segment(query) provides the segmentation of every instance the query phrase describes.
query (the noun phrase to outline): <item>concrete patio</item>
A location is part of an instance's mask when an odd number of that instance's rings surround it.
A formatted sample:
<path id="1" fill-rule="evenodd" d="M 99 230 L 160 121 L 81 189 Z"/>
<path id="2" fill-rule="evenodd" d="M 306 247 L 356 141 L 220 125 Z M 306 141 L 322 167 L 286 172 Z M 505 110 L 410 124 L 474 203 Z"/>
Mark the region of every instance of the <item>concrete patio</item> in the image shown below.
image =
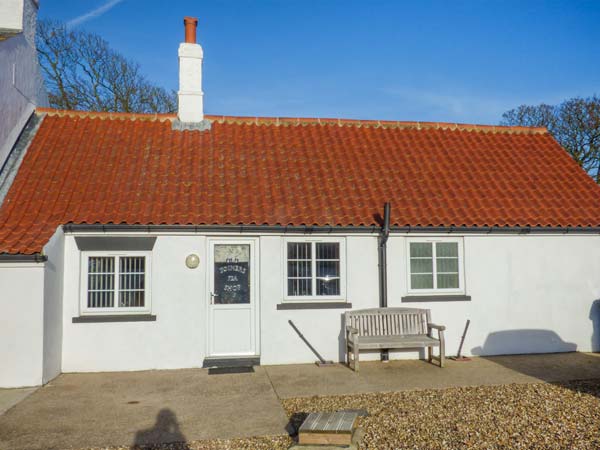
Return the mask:
<path id="1" fill-rule="evenodd" d="M 448 387 L 600 378 L 600 355 L 580 353 L 557 354 L 476 358 L 466 362 L 449 361 L 447 368 L 441 369 L 422 361 L 364 362 L 358 374 L 341 365 L 320 368 L 315 365 L 301 365 L 257 367 L 255 373 L 210 375 L 203 369 L 85 374 L 64 374 L 31 394 L 0 416 L 0 448 L 19 450 L 96 447 L 175 441 L 285 434 L 287 418 L 278 399 L 317 395 L 333 395 Z M 0 390 L 0 405 L 10 397 L 15 397 L 15 390 Z"/>

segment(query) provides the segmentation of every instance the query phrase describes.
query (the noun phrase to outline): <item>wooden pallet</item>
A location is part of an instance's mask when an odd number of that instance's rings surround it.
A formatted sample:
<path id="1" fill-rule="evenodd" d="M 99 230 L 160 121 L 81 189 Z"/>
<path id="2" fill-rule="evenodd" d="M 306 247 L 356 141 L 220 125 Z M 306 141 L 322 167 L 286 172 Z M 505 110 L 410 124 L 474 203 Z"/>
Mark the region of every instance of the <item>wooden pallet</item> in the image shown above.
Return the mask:
<path id="1" fill-rule="evenodd" d="M 352 443 L 352 437 L 358 415 L 356 412 L 336 412 L 332 413 L 311 413 L 305 420 L 299 429 L 299 444 L 304 445 L 340 445 L 347 446 Z"/>

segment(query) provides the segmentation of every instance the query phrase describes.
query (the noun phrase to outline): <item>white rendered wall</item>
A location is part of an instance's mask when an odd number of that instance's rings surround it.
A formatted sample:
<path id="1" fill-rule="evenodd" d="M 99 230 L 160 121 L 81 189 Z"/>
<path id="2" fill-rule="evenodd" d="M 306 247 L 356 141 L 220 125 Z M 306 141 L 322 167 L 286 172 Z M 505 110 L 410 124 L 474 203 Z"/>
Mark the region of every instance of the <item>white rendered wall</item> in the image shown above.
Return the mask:
<path id="1" fill-rule="evenodd" d="M 0 387 L 4 388 L 41 385 L 42 381 L 43 351 L 43 307 L 44 267 L 43 263 L 1 263 L 0 269 Z"/>
<path id="2" fill-rule="evenodd" d="M 63 293 L 64 235 L 60 227 L 44 248 L 44 253 L 48 258 L 44 265 L 43 325 L 43 366 L 42 383 L 46 383 L 61 373 L 62 347 L 62 321 Z"/>
<path id="3" fill-rule="evenodd" d="M 79 253 L 73 236 L 65 236 L 65 271 L 63 323 L 62 372 L 109 371 L 121 370 L 166 369 L 202 366 L 205 352 L 205 283 L 206 277 L 205 267 L 206 238 L 197 236 L 158 237 L 152 255 L 152 312 L 158 320 L 150 322 L 84 323 L 72 323 L 72 318 L 79 315 Z M 201 265 L 196 269 L 188 269 L 185 265 L 185 257 L 191 253 L 201 254 Z"/>
<path id="4" fill-rule="evenodd" d="M 593 334 L 600 331 L 600 318 L 589 319 L 594 301 L 600 298 L 600 237 L 592 235 L 516 236 L 481 235 L 464 237 L 466 293 L 472 297 L 471 302 L 401 303 L 400 298 L 406 295 L 406 239 L 402 236 L 392 236 L 389 241 L 388 261 L 389 305 L 431 308 L 434 321 L 447 326 L 447 354 L 455 354 L 466 319 L 472 319 L 463 353 L 480 355 L 566 351 L 570 350 L 591 351 Z M 99 323 L 71 323 L 79 308 L 79 254 L 72 236 L 66 236 L 65 278 L 63 318 L 63 372 L 199 367 L 206 355 L 206 236 L 176 236 L 159 236 L 153 251 L 152 311 L 157 317 L 157 322 Z M 262 364 L 313 363 L 316 357 L 288 323 L 290 319 L 324 358 L 338 361 L 343 359 L 342 309 L 276 310 L 283 297 L 283 236 L 269 235 L 260 238 L 260 339 Z M 353 235 L 346 238 L 347 266 L 347 300 L 356 309 L 378 306 L 377 237 Z M 185 266 L 185 256 L 196 252 L 201 258 L 200 268 L 192 270 Z M 418 351 L 392 352 L 392 357 L 413 358 L 420 356 Z M 364 355 L 364 359 L 378 359 L 378 353 Z"/>
<path id="5" fill-rule="evenodd" d="M 202 236 L 158 236 L 152 255 L 152 312 L 158 319 L 154 322 L 73 323 L 72 318 L 79 315 L 79 275 L 80 255 L 72 235 L 65 236 L 65 271 L 63 325 L 62 372 L 136 370 L 165 368 L 201 367 L 206 353 L 206 313 L 207 307 L 206 268 L 207 253 L 206 238 Z M 340 331 L 343 310 L 278 311 L 275 306 L 281 302 L 283 285 L 281 277 L 282 238 L 278 236 L 268 236 L 260 238 L 261 267 L 260 295 L 261 299 L 261 331 L 259 337 L 261 342 L 263 363 L 310 362 L 316 359 L 287 322 L 290 318 L 313 344 L 326 358 L 338 360 L 342 354 L 343 346 Z M 357 306 L 368 307 L 377 304 L 377 258 L 376 239 L 372 237 L 354 237 L 348 239 L 346 245 L 348 259 L 362 262 L 348 267 L 348 299 Z M 191 253 L 199 254 L 201 262 L 197 269 L 187 269 L 184 258 Z"/>
<path id="6" fill-rule="evenodd" d="M 390 306 L 411 306 L 431 309 L 433 322 L 446 325 L 447 354 L 456 354 L 466 320 L 470 319 L 471 323 L 463 349 L 465 355 L 487 355 L 597 350 L 597 345 L 592 346 L 592 340 L 597 341 L 600 328 L 600 312 L 593 312 L 594 302 L 600 298 L 600 236 L 570 235 L 476 235 L 464 237 L 466 294 L 472 297 L 471 302 L 400 303 L 400 297 L 407 295 L 406 256 L 406 240 L 402 237 L 392 237 L 389 242 L 389 288 Z"/>
<path id="7" fill-rule="evenodd" d="M 35 46 L 35 32 L 37 12 L 37 7 L 32 0 L 16 1 L 0 2 L 3 6 L 0 10 L 0 29 L 5 18 L 11 23 L 15 21 L 16 14 L 11 13 L 10 18 L 4 15 L 4 8 L 12 11 L 20 6 L 16 3 L 22 4 L 23 13 L 18 15 L 22 18 L 23 32 L 4 40 L 0 40 L 0 169 L 24 126 L 36 106 L 47 106 L 47 98 L 38 62 L 38 58 Z"/>
<path id="8" fill-rule="evenodd" d="M 261 238 L 261 252 L 262 256 L 261 267 L 261 339 L 262 345 L 261 364 L 279 364 L 315 362 L 318 358 L 303 341 L 287 321 L 292 321 L 303 335 L 324 359 L 336 361 L 344 359 L 345 336 L 342 330 L 344 309 L 277 310 L 277 304 L 282 303 L 283 289 L 283 238 L 275 235 Z M 373 236 L 351 236 L 346 238 L 347 282 L 346 286 L 347 300 L 356 309 L 376 307 L 379 303 L 377 238 Z"/>

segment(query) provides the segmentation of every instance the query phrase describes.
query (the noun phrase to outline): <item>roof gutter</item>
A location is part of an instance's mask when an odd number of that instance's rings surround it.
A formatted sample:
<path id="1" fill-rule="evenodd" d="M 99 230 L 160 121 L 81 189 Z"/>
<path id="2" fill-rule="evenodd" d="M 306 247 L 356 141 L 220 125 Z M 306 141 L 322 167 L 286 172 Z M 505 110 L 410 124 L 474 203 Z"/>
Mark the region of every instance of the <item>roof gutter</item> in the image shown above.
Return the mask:
<path id="1" fill-rule="evenodd" d="M 297 233 L 301 234 L 322 233 L 378 233 L 380 228 L 374 225 L 370 226 L 324 226 L 306 225 L 296 226 L 288 225 L 284 226 L 280 225 L 145 225 L 135 224 L 131 225 L 125 224 L 65 224 L 62 229 L 66 232 L 175 232 L 200 233 L 205 232 L 262 233 Z"/>
<path id="2" fill-rule="evenodd" d="M 48 257 L 39 253 L 31 254 L 14 254 L 0 253 L 0 263 L 25 263 L 30 262 L 41 263 L 47 261 Z"/>
<path id="3" fill-rule="evenodd" d="M 244 233 L 286 233 L 309 234 L 313 233 L 328 234 L 368 233 L 381 234 L 382 228 L 376 225 L 356 226 L 276 225 L 168 225 L 164 224 L 158 225 L 126 224 L 66 224 L 62 226 L 64 232 L 142 232 L 146 233 L 159 232 L 177 232 L 194 233 L 211 232 Z M 389 234 L 405 234 L 409 233 L 430 234 L 528 234 L 532 233 L 555 234 L 600 234 L 600 227 L 574 227 L 508 226 L 504 227 L 476 226 L 452 226 L 448 227 L 426 226 L 388 226 Z"/>

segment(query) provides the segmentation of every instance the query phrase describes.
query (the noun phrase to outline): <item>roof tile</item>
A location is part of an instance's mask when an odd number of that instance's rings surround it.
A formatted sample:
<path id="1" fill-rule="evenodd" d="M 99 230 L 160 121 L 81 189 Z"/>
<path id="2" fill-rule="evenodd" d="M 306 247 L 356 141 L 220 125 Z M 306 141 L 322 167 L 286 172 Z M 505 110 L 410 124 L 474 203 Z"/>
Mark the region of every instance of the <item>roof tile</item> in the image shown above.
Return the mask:
<path id="1" fill-rule="evenodd" d="M 211 131 L 173 131 L 171 125 L 174 116 L 38 110 L 45 116 L 0 211 L 0 253 L 39 253 L 59 225 L 67 223 L 177 224 L 376 225 L 384 202 L 392 202 L 392 224 L 402 226 L 581 226 L 600 226 L 600 189 L 543 128 L 506 127 L 416 122 L 364 121 L 333 119 L 256 118 L 211 116 Z"/>

